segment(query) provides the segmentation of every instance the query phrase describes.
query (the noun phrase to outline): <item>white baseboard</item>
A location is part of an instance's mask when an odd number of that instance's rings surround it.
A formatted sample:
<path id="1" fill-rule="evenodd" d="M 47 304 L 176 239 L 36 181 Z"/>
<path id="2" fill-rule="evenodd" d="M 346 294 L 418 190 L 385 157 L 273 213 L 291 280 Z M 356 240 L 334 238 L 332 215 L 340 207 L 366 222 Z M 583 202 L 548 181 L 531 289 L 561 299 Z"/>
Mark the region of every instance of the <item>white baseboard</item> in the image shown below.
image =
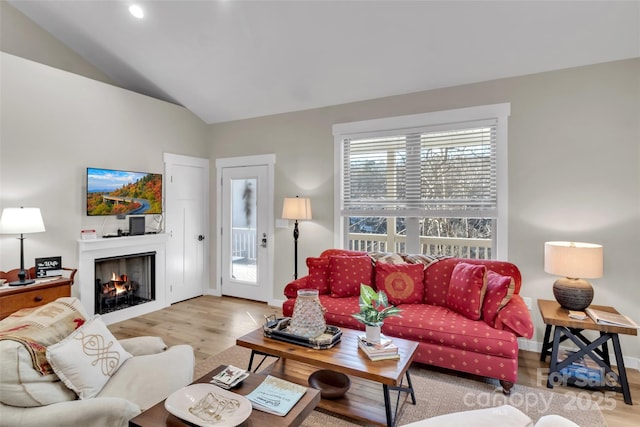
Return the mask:
<path id="1" fill-rule="evenodd" d="M 218 287 L 218 289 L 214 289 L 208 288 L 205 293 L 205 295 L 207 295 L 218 296 L 218 297 L 222 296 L 221 291 Z"/>
<path id="2" fill-rule="evenodd" d="M 272 300 L 267 301 L 267 304 L 271 307 L 276 307 L 281 308 L 285 300 L 272 299 Z"/>

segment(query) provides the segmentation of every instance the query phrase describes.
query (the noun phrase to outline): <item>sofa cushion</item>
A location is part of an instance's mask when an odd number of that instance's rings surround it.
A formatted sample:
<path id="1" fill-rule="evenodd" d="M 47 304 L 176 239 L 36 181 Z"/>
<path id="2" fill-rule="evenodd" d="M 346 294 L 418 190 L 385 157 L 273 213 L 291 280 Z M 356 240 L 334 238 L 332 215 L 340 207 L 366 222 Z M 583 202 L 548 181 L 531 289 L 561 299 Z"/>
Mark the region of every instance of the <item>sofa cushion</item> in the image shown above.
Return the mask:
<path id="1" fill-rule="evenodd" d="M 76 399 L 76 395 L 63 384 L 51 368 L 46 358 L 46 347 L 61 340 L 74 330 L 88 315 L 77 298 L 65 297 L 39 307 L 20 310 L 0 322 L 1 337 L 0 344 L 0 399 L 4 404 L 22 407 L 37 407 Z"/>
<path id="2" fill-rule="evenodd" d="M 490 270 L 487 273 L 487 288 L 482 307 L 482 319 L 490 326 L 495 327 L 495 318 L 500 310 L 507 304 L 513 295 L 515 290 L 515 284 L 513 278 L 509 276 L 503 276 Z"/>
<path id="3" fill-rule="evenodd" d="M 378 261 L 375 267 L 375 278 L 376 288 L 385 292 L 390 303 L 394 305 L 413 303 L 421 303 L 424 298 L 424 288 L 423 281 L 424 265 L 420 264 L 390 264 Z"/>
<path id="4" fill-rule="evenodd" d="M 194 365 L 194 353 L 192 347 L 187 345 L 176 345 L 163 352 L 133 357 L 125 362 L 115 373 L 96 397 L 100 398 L 109 397 L 118 397 L 126 399 L 136 404 L 144 411 L 167 397 L 175 391 L 191 383 L 193 379 Z M 167 373 L 162 375 L 156 373 Z M 165 371 L 170 370 L 170 374 Z"/>
<path id="5" fill-rule="evenodd" d="M 449 257 L 451 258 L 443 258 L 429 265 L 425 271 L 425 303 L 447 307 L 446 298 L 450 280 L 454 268 L 458 263 L 463 262 L 471 264 L 481 264 L 486 266 L 488 270 L 494 271 L 504 276 L 510 276 L 514 279 L 515 285 L 515 294 L 519 293 L 521 285 L 521 274 L 516 265 L 506 261 L 467 259 Z"/>
<path id="6" fill-rule="evenodd" d="M 319 295 L 321 305 L 326 309 L 325 318 L 328 324 L 336 326 L 359 330 L 364 330 L 364 325 L 351 316 L 353 314 L 359 312 L 359 296 L 346 297 L 342 298 L 334 298 L 329 295 Z"/>
<path id="7" fill-rule="evenodd" d="M 153 336 L 138 336 L 140 337 L 135 337 L 117 340 L 122 345 L 123 349 L 134 356 L 154 354 L 160 353 L 166 351 L 168 347 L 161 337 Z"/>
<path id="8" fill-rule="evenodd" d="M 478 354 L 490 355 L 513 359 L 518 357 L 518 349 L 517 340 L 512 332 L 494 329 L 481 320 L 472 320 L 447 308 L 422 304 L 402 304 L 402 317 L 390 317 L 385 320 L 382 329 L 383 334 L 393 337 L 398 337 L 410 340 L 434 344 L 446 348 L 455 348 L 469 353 L 471 358 Z"/>
<path id="9" fill-rule="evenodd" d="M 314 258 L 316 257 L 310 257 L 305 260 L 308 268 L 308 276 L 307 283 L 309 288 L 315 289 L 319 290 L 319 294 L 330 294 L 329 275 L 329 270 L 330 258 L 322 257 Z"/>
<path id="10" fill-rule="evenodd" d="M 470 264 L 462 262 L 457 264 L 454 268 L 447 293 L 447 307 L 473 320 L 480 320 L 482 304 L 487 285 L 486 278 L 486 268 L 484 265 Z"/>
<path id="11" fill-rule="evenodd" d="M 77 398 L 74 392 L 67 388 L 54 373 L 46 375 L 42 375 L 34 368 L 30 353 L 24 345 L 16 341 L 2 340 L 0 344 L 0 399 L 4 404 L 19 407 L 36 407 L 74 400 Z"/>
<path id="12" fill-rule="evenodd" d="M 372 263 L 371 258 L 365 255 L 353 257 L 334 256 L 330 257 L 329 272 L 329 280 L 331 291 L 331 296 L 339 298 L 353 296 L 359 296 L 361 284 L 372 285 Z"/>
<path id="13" fill-rule="evenodd" d="M 534 425 L 531 419 L 525 414 L 513 406 L 507 405 L 484 408 L 445 414 L 404 425 L 403 427 L 440 427 L 463 426 L 486 427 L 492 427 L 496 426 L 503 427 L 533 427 Z"/>
<path id="14" fill-rule="evenodd" d="M 526 304 L 520 295 L 515 294 L 503 309 L 498 312 L 495 321 L 495 328 L 512 331 L 518 336 L 524 337 L 529 339 L 532 338 L 534 330 L 532 320 Z"/>
<path id="15" fill-rule="evenodd" d="M 126 360 L 133 356 L 124 350 L 120 344 L 107 328 L 99 316 L 96 316 L 59 343 L 47 347 L 47 359 L 54 371 L 65 385 L 76 393 L 80 399 L 88 399 L 96 396 L 111 377 Z"/>
<path id="16" fill-rule="evenodd" d="M 350 250 L 346 249 L 331 248 L 323 251 L 320 255 L 320 257 L 324 257 L 329 258 L 333 256 L 363 256 L 367 255 L 367 252 Z"/>
<path id="17" fill-rule="evenodd" d="M 368 255 L 376 263 L 380 262 L 390 264 L 404 264 L 406 263 L 402 256 L 398 253 L 376 252 L 369 252 Z"/>

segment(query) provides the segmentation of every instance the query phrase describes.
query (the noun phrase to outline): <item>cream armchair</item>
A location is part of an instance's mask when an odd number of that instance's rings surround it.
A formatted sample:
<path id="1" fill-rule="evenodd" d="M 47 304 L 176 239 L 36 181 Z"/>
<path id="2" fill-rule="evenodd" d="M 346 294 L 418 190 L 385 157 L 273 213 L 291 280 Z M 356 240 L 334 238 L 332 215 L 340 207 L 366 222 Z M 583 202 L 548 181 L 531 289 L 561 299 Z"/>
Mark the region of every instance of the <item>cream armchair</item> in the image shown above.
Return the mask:
<path id="1" fill-rule="evenodd" d="M 85 425 L 110 427 L 117 426 L 127 426 L 130 419 L 164 399 L 173 392 L 191 383 L 193 379 L 194 365 L 194 355 L 192 347 L 187 345 L 176 345 L 169 349 L 159 337 L 138 337 L 118 341 L 125 350 L 133 356 L 127 359 L 109 379 L 97 396 L 87 399 L 78 399 L 75 393 L 66 387 L 55 374 L 42 375 L 34 369 L 31 357 L 24 344 L 11 340 L 0 340 L 0 426 L 56 426 Z"/>

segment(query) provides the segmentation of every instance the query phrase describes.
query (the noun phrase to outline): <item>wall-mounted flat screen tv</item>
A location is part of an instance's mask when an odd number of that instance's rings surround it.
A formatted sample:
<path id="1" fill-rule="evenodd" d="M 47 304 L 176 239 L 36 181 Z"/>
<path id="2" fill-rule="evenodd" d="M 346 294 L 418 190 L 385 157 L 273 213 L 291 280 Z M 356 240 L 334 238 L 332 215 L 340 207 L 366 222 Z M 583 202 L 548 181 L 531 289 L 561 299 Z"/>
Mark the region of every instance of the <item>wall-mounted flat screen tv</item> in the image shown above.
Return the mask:
<path id="1" fill-rule="evenodd" d="M 87 168 L 87 216 L 162 214 L 162 174 L 95 168 Z"/>

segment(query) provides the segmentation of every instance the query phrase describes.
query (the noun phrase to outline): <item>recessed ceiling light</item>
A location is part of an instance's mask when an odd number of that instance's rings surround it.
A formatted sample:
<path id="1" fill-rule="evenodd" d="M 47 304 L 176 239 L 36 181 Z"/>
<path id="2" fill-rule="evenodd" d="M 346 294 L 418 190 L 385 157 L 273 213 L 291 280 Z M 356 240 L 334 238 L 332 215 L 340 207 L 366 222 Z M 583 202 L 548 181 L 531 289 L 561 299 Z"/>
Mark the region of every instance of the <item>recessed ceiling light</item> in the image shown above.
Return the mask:
<path id="1" fill-rule="evenodd" d="M 144 12 L 142 8 L 138 5 L 134 5 L 136 4 L 129 6 L 129 12 L 135 17 L 139 19 L 145 18 L 144 17 Z"/>

